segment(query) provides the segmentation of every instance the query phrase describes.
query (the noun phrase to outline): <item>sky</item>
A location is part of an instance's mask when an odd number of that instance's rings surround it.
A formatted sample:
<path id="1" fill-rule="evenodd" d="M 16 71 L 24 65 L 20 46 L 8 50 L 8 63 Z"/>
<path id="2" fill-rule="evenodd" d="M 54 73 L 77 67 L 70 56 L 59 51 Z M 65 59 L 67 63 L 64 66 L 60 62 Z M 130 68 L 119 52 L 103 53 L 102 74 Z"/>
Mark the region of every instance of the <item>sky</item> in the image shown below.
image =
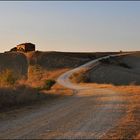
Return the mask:
<path id="1" fill-rule="evenodd" d="M 105 51 L 116 51 L 123 50 L 128 51 L 135 50 L 140 50 L 140 2 L 138 1 L 133 2 L 133 1 L 80 1 L 10 1 L 12 2 L 4 1 L 0 1 L 0 52 L 7 51 L 18 44 L 26 42 L 31 42 L 37 45 L 36 46 L 37 50 L 46 51 L 84 52 Z"/>

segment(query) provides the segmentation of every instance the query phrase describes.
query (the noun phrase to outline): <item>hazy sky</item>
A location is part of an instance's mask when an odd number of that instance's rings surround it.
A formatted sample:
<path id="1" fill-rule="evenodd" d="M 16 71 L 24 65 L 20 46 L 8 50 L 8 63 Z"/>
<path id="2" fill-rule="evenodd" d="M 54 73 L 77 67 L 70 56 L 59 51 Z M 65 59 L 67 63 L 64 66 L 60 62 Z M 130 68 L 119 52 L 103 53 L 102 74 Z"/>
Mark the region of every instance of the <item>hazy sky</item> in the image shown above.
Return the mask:
<path id="1" fill-rule="evenodd" d="M 49 51 L 53 50 L 58 51 L 107 51 L 130 50 L 140 50 L 140 2 L 124 1 L 126 2 L 118 1 L 106 2 L 88 1 L 78 1 L 80 2 L 72 1 L 54 1 L 50 2 L 45 1 L 39 2 L 40 1 L 10 2 L 2 2 L 1 0 L 0 5 L 0 51 L 6 51 L 20 43 L 27 42 L 31 42 L 36 44 L 38 50 Z"/>

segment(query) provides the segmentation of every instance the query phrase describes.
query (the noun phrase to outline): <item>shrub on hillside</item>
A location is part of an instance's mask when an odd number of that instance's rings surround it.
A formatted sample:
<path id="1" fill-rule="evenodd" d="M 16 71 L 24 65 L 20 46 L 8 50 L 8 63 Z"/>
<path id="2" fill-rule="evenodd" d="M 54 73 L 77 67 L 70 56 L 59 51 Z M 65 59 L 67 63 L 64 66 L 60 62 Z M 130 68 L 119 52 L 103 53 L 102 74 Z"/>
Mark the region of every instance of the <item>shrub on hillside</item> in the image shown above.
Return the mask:
<path id="1" fill-rule="evenodd" d="M 44 81 L 44 85 L 43 89 L 50 90 L 52 86 L 56 83 L 55 80 L 48 79 Z"/>
<path id="2" fill-rule="evenodd" d="M 3 86 L 7 86 L 14 85 L 16 82 L 18 78 L 17 77 L 13 71 L 8 69 L 5 70 L 0 73 L 0 85 Z"/>

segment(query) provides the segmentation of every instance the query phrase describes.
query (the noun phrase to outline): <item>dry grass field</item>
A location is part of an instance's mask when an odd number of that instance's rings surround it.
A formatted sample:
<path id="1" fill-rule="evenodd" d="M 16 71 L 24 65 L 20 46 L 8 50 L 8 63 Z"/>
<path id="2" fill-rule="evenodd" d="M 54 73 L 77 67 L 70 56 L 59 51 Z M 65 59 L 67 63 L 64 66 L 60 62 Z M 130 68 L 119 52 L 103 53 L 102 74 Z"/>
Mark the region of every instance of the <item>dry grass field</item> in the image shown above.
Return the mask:
<path id="1" fill-rule="evenodd" d="M 58 135 L 63 136 L 80 136 L 87 137 L 90 133 L 90 138 L 115 139 L 140 139 L 140 110 L 139 112 L 140 104 L 139 105 L 140 97 L 139 74 L 140 67 L 139 54 L 131 55 L 115 59 L 106 60 L 100 63 L 100 65 L 90 70 L 84 69 L 73 74 L 69 79 L 80 87 L 72 90 L 64 87 L 56 83 L 56 79 L 63 73 L 91 60 L 97 58 L 99 55 L 87 54 L 49 52 L 35 52 L 33 53 L 27 53 L 25 59 L 28 65 L 25 75 L 20 73 L 20 77 L 15 74 L 16 70 L 8 68 L 5 64 L 1 72 L 0 79 L 0 120 L 2 124 L 0 129 L 3 131 L 0 138 L 30 137 L 35 137 L 43 134 L 44 138 L 48 138 L 48 133 L 51 139 L 52 138 Z M 78 127 L 79 133 L 73 133 L 73 130 Z M 67 132 L 65 133 L 57 132 L 58 128 Z M 13 120 L 9 124 L 5 120 Z M 48 131 L 44 131 L 52 129 L 55 133 Z M 69 80 L 65 80 L 66 84 L 69 83 Z M 18 124 L 22 124 L 17 126 L 14 121 Z M 86 85 L 86 89 L 82 88 Z M 31 118 L 30 122 L 27 121 Z M 16 65 L 18 64 L 15 60 Z"/>
<path id="2" fill-rule="evenodd" d="M 108 54 L 114 54 L 112 53 L 70 53 L 64 52 L 66 53 L 58 52 L 43 52 L 35 51 L 37 52 L 25 53 L 26 54 L 20 53 L 5 53 L 0 55 L 0 57 L 5 60 L 4 61 L 0 61 L 1 74 L 0 79 L 0 91 L 1 89 L 0 96 L 0 100 L 2 100 L 0 103 L 1 108 L 5 108 L 15 106 L 24 105 L 30 103 L 34 104 L 36 102 L 40 100 L 47 99 L 49 95 L 50 96 L 59 95 L 72 95 L 74 91 L 64 88 L 56 83 L 48 90 L 45 89 L 46 80 L 53 80 L 55 81 L 58 76 L 67 71 L 78 66 L 91 60 Z M 92 71 L 91 71 L 86 74 L 85 75 L 85 71 L 79 72 L 71 77 L 72 82 L 78 82 L 76 83 L 85 82 L 89 82 L 87 76 L 94 77 L 93 75 L 97 75 L 96 73 L 96 69 Z M 139 72 L 139 68 L 136 67 L 139 63 L 140 62 L 135 60 L 138 59 L 139 55 L 135 55 L 135 58 L 134 56 L 128 57 L 123 58 L 123 61 L 127 62 L 129 60 L 130 64 L 129 65 L 133 66 L 135 71 Z M 127 88 L 122 86 L 118 87 L 122 91 L 135 92 L 139 92 L 139 85 L 137 88 L 132 86 L 127 86 Z M 105 87 L 110 88 L 110 85 L 107 84 L 101 85 L 97 87 L 103 88 Z M 116 87 L 111 85 L 111 88 L 118 90 Z M 105 65 L 103 66 L 108 68 L 108 64 L 103 64 Z M 122 67 L 123 71 L 128 70 Z M 118 68 L 117 70 L 121 67 L 119 66 L 114 66 Z M 98 74 L 98 78 L 100 78 L 100 74 Z M 104 74 L 106 75 L 105 70 L 104 69 Z M 112 70 L 115 72 L 113 68 Z M 112 76 L 110 72 L 109 74 Z M 112 78 L 116 79 L 116 77 Z M 95 79 L 93 78 L 93 82 Z M 90 82 L 92 82 L 91 78 Z M 101 80 L 103 80 L 102 77 Z M 110 80 L 109 77 L 108 80 Z M 125 77 L 124 80 L 126 80 Z M 101 74 L 102 76 L 102 71 Z"/>
<path id="3" fill-rule="evenodd" d="M 0 73 L 1 71 L 0 80 L 0 105 L 1 111 L 4 111 L 8 109 L 27 105 L 35 103 L 45 99 L 48 101 L 50 99 L 60 96 L 72 95 L 73 91 L 69 89 L 63 87 L 57 84 L 55 84 L 49 89 L 51 90 L 47 90 L 46 85 L 47 87 L 46 82 L 47 80 L 51 81 L 55 81 L 58 76 L 67 71 L 71 69 L 98 57 L 105 55 L 109 53 L 77 53 L 49 52 L 41 52 L 38 51 L 34 52 L 25 53 L 13 52 L 8 52 L 0 54 Z"/>
<path id="4" fill-rule="evenodd" d="M 107 132 L 102 138 L 105 139 L 139 139 L 140 137 L 140 102 L 139 104 L 140 98 L 140 86 L 136 85 L 114 86 L 116 85 L 109 84 L 105 84 L 87 83 L 80 83 L 81 86 L 87 86 L 92 88 L 90 89 L 101 89 L 105 90 L 106 89 L 117 93 L 119 98 L 120 97 L 121 102 L 120 100 L 117 104 L 117 100 L 115 100 L 116 102 L 116 107 L 114 107 L 114 112 L 116 108 L 119 108 L 118 112 L 126 112 L 126 114 L 118 123 L 115 127 Z M 106 98 L 106 93 L 103 99 L 102 97 L 103 102 L 105 102 L 108 96 Z M 116 97 L 115 96 L 113 97 L 112 95 L 112 99 Z"/>
<path id="5" fill-rule="evenodd" d="M 86 72 L 78 74 L 77 78 L 82 79 L 80 78 L 86 76 L 86 79 L 88 76 L 88 83 L 80 83 L 81 86 L 86 86 L 97 89 L 108 89 L 119 94 L 117 95 L 120 96 L 122 101 L 124 102 L 117 104 L 116 103 L 116 108 L 119 104 L 120 110 L 121 111 L 126 110 L 127 113 L 126 113 L 125 117 L 122 118 L 114 128 L 107 132 L 105 136 L 103 136 L 103 139 L 140 139 L 140 103 L 139 105 L 140 97 L 140 54 L 139 52 L 134 54 L 120 58 L 118 58 L 114 61 L 110 60 L 102 63 L 94 69 L 89 71 L 87 71 L 86 75 L 83 74 Z M 127 101 L 128 102 L 130 103 L 128 105 Z M 105 99 L 106 98 L 102 99 L 105 100 Z M 124 65 L 119 65 L 122 64 Z M 125 67 L 128 66 L 130 67 Z"/>
<path id="6" fill-rule="evenodd" d="M 88 72 L 89 80 L 89 82 L 102 84 L 106 84 L 123 85 L 140 85 L 140 53 L 138 52 L 124 57 L 123 56 L 119 58 L 115 58 L 115 59 L 112 58 L 107 62 L 100 63 L 102 64 Z"/>
<path id="7" fill-rule="evenodd" d="M 4 71 L 0 77 L 0 110 L 3 111 L 7 110 L 14 107 L 20 107 L 22 106 L 34 104 L 43 100 L 47 100 L 53 99 L 57 97 L 68 95 L 71 95 L 71 90 L 69 90 L 58 85 L 59 84 L 54 84 L 53 88 L 49 90 L 49 89 L 46 88 L 49 86 L 44 83 L 48 80 L 49 81 L 55 80 L 61 74 L 68 70 L 69 69 L 61 69 L 54 71 L 48 71 L 40 69 L 38 71 L 38 68 L 30 67 L 28 73 L 28 79 L 24 78 L 25 79 L 18 79 L 14 73 L 12 71 L 8 70 Z"/>

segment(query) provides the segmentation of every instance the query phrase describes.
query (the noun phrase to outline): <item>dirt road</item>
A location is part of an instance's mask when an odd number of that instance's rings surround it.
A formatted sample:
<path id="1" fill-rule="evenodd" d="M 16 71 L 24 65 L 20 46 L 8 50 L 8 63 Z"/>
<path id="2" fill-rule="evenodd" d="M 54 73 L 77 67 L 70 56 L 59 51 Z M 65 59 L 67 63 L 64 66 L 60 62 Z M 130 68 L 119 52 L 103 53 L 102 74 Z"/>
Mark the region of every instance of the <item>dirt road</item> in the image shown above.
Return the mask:
<path id="1" fill-rule="evenodd" d="M 50 139 L 55 138 L 60 139 L 64 138 L 65 139 L 72 138 L 70 139 L 79 138 L 90 138 L 95 139 L 104 138 L 108 132 L 112 129 L 117 126 L 122 118 L 127 115 L 128 108 L 123 105 L 129 104 L 129 100 L 126 100 L 122 97 L 125 95 L 106 89 L 97 89 L 86 87 L 77 86 L 72 84 L 67 78 L 68 75 L 66 73 L 57 80 L 60 82 L 66 82 L 65 84 L 73 89 L 74 89 L 74 95 L 66 98 L 61 98 L 56 101 L 39 108 L 39 107 L 10 119 L 6 120 L 0 120 L 0 139 L 8 139 L 10 138 L 15 139 L 28 138 L 40 139 L 38 138 L 45 139 Z M 66 81 L 63 81 L 62 78 L 63 77 Z"/>
<path id="2" fill-rule="evenodd" d="M 124 115 L 127 110 L 121 108 L 116 104 L 122 104 L 126 102 L 121 99 L 121 96 L 114 92 L 107 90 L 97 90 L 91 89 L 93 90 L 80 90 L 76 95 L 58 100 L 57 102 L 48 105 L 23 114 L 18 116 L 13 119 L 6 120 L 4 121 L 0 121 L 0 139 L 7 138 L 5 139 L 13 138 L 11 139 L 28 138 L 42 138 L 46 139 L 55 138 L 101 138 L 108 131 L 115 126 Z"/>

